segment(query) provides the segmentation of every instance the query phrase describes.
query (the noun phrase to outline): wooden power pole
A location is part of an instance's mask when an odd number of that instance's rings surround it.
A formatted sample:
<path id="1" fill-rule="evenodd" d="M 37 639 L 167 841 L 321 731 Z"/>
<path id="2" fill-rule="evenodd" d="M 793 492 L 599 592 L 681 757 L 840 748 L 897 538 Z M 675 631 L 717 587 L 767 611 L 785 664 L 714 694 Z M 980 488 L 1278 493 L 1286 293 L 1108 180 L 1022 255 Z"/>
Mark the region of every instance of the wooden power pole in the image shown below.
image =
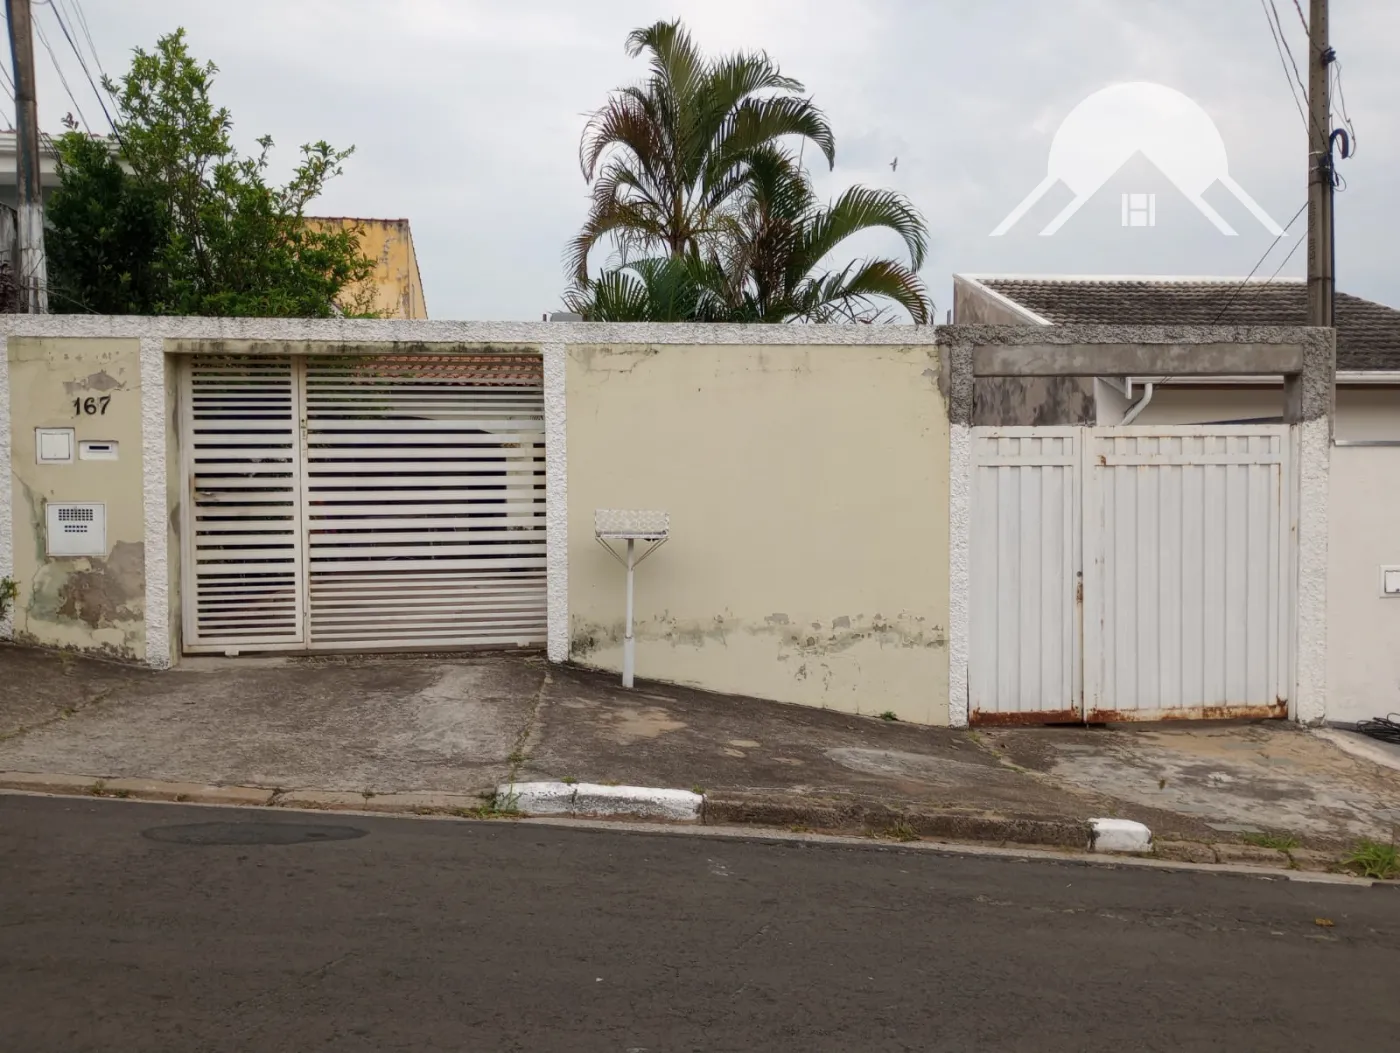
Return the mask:
<path id="1" fill-rule="evenodd" d="M 1330 69 L 1334 56 L 1329 43 L 1329 0 L 1311 0 L 1309 61 L 1309 128 L 1308 268 L 1307 275 L 1308 303 L 1308 324 L 1312 326 L 1334 327 L 1335 279 L 1334 271 L 1335 257 L 1333 222 L 1334 181 L 1331 141 Z"/>
<path id="2" fill-rule="evenodd" d="M 28 313 L 46 313 L 48 308 L 48 291 L 41 178 L 41 158 L 38 127 L 30 0 L 6 0 L 6 4 L 15 86 L 15 119 L 17 134 L 17 220 L 19 248 L 19 272 L 17 276 L 22 310 Z"/>

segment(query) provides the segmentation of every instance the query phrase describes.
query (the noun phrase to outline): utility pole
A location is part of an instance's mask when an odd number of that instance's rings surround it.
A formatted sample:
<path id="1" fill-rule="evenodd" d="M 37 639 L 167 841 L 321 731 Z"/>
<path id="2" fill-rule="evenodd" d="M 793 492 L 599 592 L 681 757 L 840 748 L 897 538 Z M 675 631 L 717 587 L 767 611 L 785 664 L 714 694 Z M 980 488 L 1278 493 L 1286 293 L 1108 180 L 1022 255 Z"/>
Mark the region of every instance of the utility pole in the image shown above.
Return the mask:
<path id="1" fill-rule="evenodd" d="M 6 0 L 6 4 L 15 86 L 15 120 L 17 132 L 17 217 L 19 249 L 19 272 L 17 276 L 22 308 L 26 313 L 47 313 L 48 298 L 41 177 L 41 160 L 38 130 L 30 0 Z"/>
<path id="2" fill-rule="evenodd" d="M 1329 42 L 1329 0 L 1311 0 L 1309 27 L 1309 125 L 1308 270 L 1307 279 L 1308 301 L 1308 322 L 1310 326 L 1333 327 L 1335 295 L 1335 249 L 1333 223 L 1334 180 L 1331 144 L 1330 101 L 1330 67 L 1334 57 Z"/>

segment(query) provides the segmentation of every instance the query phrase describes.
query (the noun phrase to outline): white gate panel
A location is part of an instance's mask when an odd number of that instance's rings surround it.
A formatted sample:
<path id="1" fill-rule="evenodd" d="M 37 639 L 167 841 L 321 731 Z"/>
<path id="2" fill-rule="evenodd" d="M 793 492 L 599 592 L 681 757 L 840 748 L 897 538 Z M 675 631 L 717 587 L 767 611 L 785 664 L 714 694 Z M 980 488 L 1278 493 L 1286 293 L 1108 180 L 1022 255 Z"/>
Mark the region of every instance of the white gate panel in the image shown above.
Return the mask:
<path id="1" fill-rule="evenodd" d="M 490 354 L 477 356 L 313 358 L 306 363 L 306 455 L 303 513 L 307 530 L 310 644 L 319 650 L 544 643 L 546 626 L 545 458 L 541 359 L 536 354 Z"/>
<path id="2" fill-rule="evenodd" d="M 970 721 L 976 724 L 1035 724 L 1080 720 L 1081 709 L 1079 645 L 1080 473 L 1081 428 L 973 428 L 969 704 Z"/>
<path id="3" fill-rule="evenodd" d="M 183 472 L 186 484 L 182 538 L 185 587 L 183 622 L 186 651 L 293 648 L 304 646 L 302 532 L 300 508 L 299 392 L 291 361 L 237 356 L 198 356 L 187 363 L 181 410 Z"/>
<path id="4" fill-rule="evenodd" d="M 1085 511 L 1085 708 L 1088 721 L 1286 715 L 1290 676 L 1287 635 L 1291 597 L 1291 504 L 1288 466 L 1290 439 L 1287 426 L 1103 428 L 1089 430 Z"/>
<path id="5" fill-rule="evenodd" d="M 546 499 L 542 363 L 538 354 L 316 357 L 198 356 L 188 362 L 182 404 L 182 451 L 187 489 L 184 505 L 184 644 L 187 651 L 400 649 L 543 644 L 546 636 Z"/>

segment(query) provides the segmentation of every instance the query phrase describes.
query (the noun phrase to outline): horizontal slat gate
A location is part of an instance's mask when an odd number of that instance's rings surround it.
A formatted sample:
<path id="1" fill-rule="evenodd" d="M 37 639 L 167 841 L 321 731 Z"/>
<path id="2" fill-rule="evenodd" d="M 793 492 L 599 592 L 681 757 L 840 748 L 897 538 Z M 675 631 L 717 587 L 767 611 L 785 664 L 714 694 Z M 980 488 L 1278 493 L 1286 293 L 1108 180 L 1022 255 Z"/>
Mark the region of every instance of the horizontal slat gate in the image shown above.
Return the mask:
<path id="1" fill-rule="evenodd" d="M 187 650 L 290 648 L 304 645 L 302 540 L 299 485 L 298 388 L 291 361 L 208 355 L 191 361 L 182 405 L 184 466 L 188 492 L 185 499 L 184 564 L 188 580 L 184 603 L 184 639 Z"/>
<path id="2" fill-rule="evenodd" d="M 270 359 L 228 356 L 195 358 L 188 366 L 184 448 L 191 485 L 185 554 L 196 580 L 186 602 L 186 647 L 191 651 L 283 649 L 354 650 L 538 644 L 545 640 L 545 500 L 542 371 L 538 354 Z"/>
<path id="3" fill-rule="evenodd" d="M 310 642 L 317 648 L 422 647 L 543 643 L 545 632 L 545 459 L 541 363 L 538 355 L 489 355 L 420 359 L 311 358 L 306 365 L 306 475 L 303 509 L 308 532 Z"/>

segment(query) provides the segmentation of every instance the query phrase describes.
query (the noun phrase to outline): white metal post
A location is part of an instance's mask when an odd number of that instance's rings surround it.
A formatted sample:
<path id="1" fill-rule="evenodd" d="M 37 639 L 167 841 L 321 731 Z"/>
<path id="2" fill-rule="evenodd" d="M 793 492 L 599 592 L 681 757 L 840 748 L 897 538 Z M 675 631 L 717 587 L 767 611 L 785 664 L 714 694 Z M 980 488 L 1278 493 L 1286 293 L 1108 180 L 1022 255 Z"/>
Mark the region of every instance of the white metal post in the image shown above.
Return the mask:
<path id="1" fill-rule="evenodd" d="M 634 682 L 635 644 L 633 627 L 634 609 L 634 580 L 635 562 L 634 557 L 635 539 L 627 538 L 626 613 L 623 664 L 623 687 L 632 689 Z"/>
<path id="2" fill-rule="evenodd" d="M 595 513 L 595 537 L 599 544 L 626 569 L 626 605 L 623 647 L 623 664 L 622 683 L 625 688 L 634 687 L 635 659 L 634 615 L 634 590 L 635 568 L 665 542 L 669 535 L 669 516 L 664 512 L 597 509 Z M 626 541 L 625 559 L 612 545 L 610 541 Z M 635 544 L 639 540 L 650 543 L 638 557 Z"/>

